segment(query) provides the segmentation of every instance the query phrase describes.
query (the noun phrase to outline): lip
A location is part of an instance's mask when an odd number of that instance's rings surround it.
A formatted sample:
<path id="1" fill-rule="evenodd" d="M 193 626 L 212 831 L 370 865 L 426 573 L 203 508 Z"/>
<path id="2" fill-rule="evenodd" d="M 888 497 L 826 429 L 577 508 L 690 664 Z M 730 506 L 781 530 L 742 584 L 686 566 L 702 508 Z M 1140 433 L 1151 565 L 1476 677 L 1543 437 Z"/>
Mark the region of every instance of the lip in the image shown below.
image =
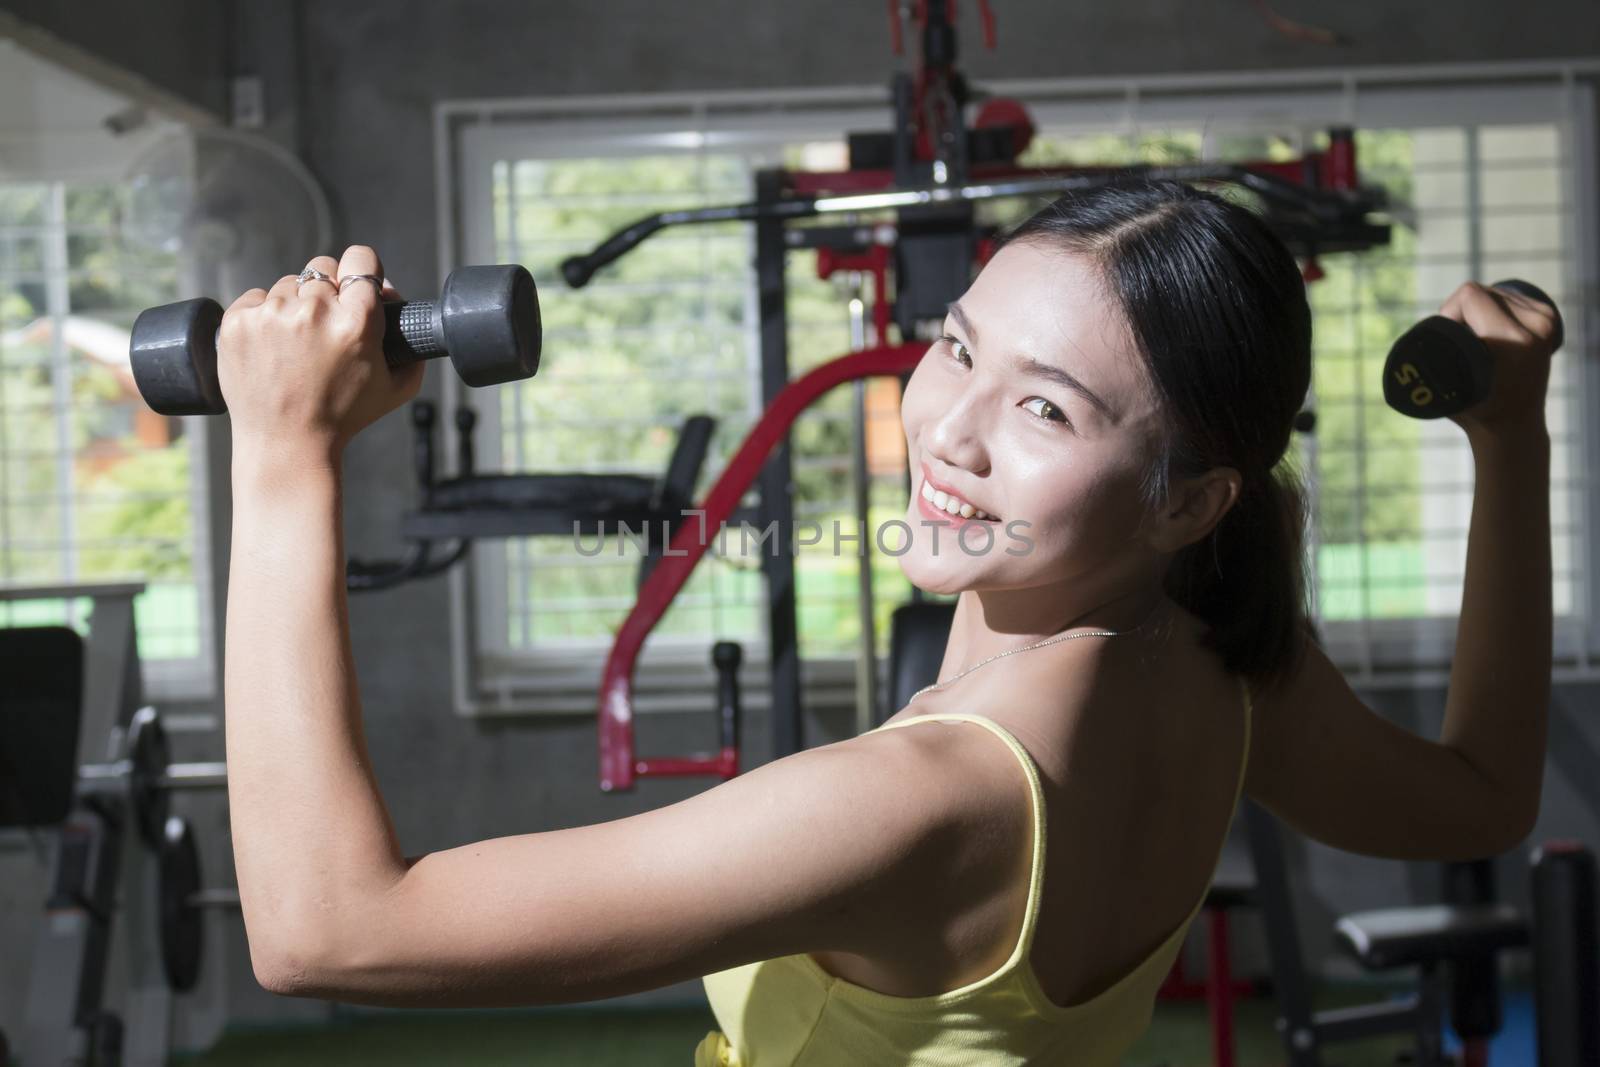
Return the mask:
<path id="1" fill-rule="evenodd" d="M 919 511 L 927 518 L 953 526 L 974 523 L 999 524 L 999 518 L 980 519 L 975 516 L 969 518 L 958 515 L 952 515 L 948 512 L 938 508 L 921 494 L 921 488 L 919 484 L 913 490 Z M 921 473 L 926 483 L 936 490 L 955 496 L 959 499 L 965 499 L 961 494 L 953 492 L 949 487 L 942 485 L 929 475 L 925 465 L 921 465 Z"/>

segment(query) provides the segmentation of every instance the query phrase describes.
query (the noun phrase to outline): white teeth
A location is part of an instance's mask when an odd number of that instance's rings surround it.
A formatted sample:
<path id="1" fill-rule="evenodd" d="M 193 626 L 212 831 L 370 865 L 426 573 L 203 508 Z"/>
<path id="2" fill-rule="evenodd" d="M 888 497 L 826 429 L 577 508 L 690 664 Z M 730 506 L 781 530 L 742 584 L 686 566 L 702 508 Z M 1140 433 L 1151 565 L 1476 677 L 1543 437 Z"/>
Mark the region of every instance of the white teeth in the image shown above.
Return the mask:
<path id="1" fill-rule="evenodd" d="M 932 487 L 930 483 L 923 481 L 921 495 L 938 509 L 943 510 L 952 515 L 967 518 L 975 517 L 981 520 L 995 521 L 995 517 L 970 504 Z"/>

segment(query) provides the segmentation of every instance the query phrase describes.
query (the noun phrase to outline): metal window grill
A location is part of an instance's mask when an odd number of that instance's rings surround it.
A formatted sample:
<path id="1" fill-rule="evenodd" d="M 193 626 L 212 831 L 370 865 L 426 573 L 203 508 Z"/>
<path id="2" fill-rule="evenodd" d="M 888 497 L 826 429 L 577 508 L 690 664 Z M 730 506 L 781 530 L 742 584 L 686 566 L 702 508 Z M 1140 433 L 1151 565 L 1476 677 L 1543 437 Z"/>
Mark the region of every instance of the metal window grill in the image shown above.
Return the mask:
<path id="1" fill-rule="evenodd" d="M 127 245 L 120 236 L 118 190 L 111 182 L 43 182 L 0 184 L 0 583 L 42 584 L 137 578 L 149 584 L 136 603 L 141 655 L 157 676 L 205 675 L 209 646 L 207 592 L 195 581 L 204 552 L 204 489 L 190 471 L 204 469 L 196 438 L 183 421 L 156 416 L 141 402 L 128 369 L 129 328 L 140 308 L 176 297 L 176 254 Z M 62 622 L 85 626 L 84 601 L 0 602 L 0 626 Z"/>
<path id="2" fill-rule="evenodd" d="M 1313 401 L 1320 420 L 1314 443 L 1300 457 L 1312 474 L 1315 601 L 1325 630 L 1343 646 L 1348 666 L 1362 673 L 1385 667 L 1437 667 L 1449 661 L 1438 627 L 1450 628 L 1460 608 L 1474 482 L 1471 454 L 1461 429 L 1448 421 L 1420 422 L 1398 418 L 1383 405 L 1379 373 L 1390 342 L 1412 322 L 1433 312 L 1461 282 L 1522 278 L 1546 290 L 1564 310 L 1569 332 L 1566 347 L 1553 363 L 1547 411 L 1552 441 L 1553 608 L 1558 621 L 1571 625 L 1582 610 L 1589 576 L 1583 545 L 1587 487 L 1581 473 L 1584 442 L 1581 423 L 1583 294 L 1576 282 L 1576 206 L 1569 198 L 1572 157 L 1556 122 L 1462 125 L 1366 132 L 1361 138 L 1372 151 L 1364 171 L 1411 201 L 1416 229 L 1399 229 L 1391 248 L 1341 260 L 1312 291 L 1316 333 Z M 1433 623 L 1433 652 L 1417 647 L 1416 636 Z"/>
<path id="3" fill-rule="evenodd" d="M 843 152 L 843 146 L 781 141 L 730 151 L 581 158 L 504 160 L 493 166 L 496 254 L 528 265 L 539 282 L 560 293 L 546 302 L 547 368 L 531 383 L 504 388 L 500 398 L 499 460 L 506 470 L 660 471 L 682 417 L 704 411 L 720 420 L 707 462 L 707 482 L 730 456 L 759 412 L 755 318 L 748 287 L 749 235 L 745 226 L 703 227 L 654 239 L 578 293 L 565 290 L 554 270 L 562 257 L 588 247 L 610 227 L 649 211 L 747 198 L 754 170 L 776 158 Z M 512 541 L 485 567 L 505 601 L 495 628 L 504 631 L 506 651 L 603 651 L 631 603 L 640 552 L 627 538 L 608 536 L 600 553 L 581 557 L 565 537 Z M 849 491 L 850 393 L 843 389 L 804 414 L 793 430 L 798 519 L 819 522 L 830 536 L 798 553 L 801 649 L 814 655 L 842 655 L 856 638 L 854 559 L 833 556 L 830 521 L 853 522 Z M 702 565 L 652 638 L 652 650 L 678 649 L 698 660 L 716 637 L 733 636 L 759 648 L 764 596 L 754 527 L 745 541 L 731 528 L 720 542 L 722 560 Z M 849 321 L 835 289 L 815 279 L 810 253 L 796 252 L 790 263 L 791 370 L 796 374 L 849 348 Z M 905 585 L 890 559 L 881 580 Z M 885 477 L 884 508 L 897 487 Z"/>

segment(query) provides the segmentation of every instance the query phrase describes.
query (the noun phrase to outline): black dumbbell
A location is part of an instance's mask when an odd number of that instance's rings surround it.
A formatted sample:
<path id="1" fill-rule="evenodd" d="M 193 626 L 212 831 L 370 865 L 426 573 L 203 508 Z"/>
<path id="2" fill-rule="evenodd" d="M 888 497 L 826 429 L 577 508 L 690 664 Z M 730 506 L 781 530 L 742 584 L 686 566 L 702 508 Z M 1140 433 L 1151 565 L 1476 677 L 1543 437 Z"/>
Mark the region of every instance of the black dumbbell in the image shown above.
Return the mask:
<path id="1" fill-rule="evenodd" d="M 448 275 L 439 301 L 385 302 L 384 352 L 391 366 L 448 355 L 460 377 L 470 386 L 486 386 L 531 377 L 537 371 L 542 341 L 542 326 L 535 284 L 529 272 L 518 264 L 461 267 Z M 217 336 L 224 310 L 215 300 L 199 298 L 148 309 L 140 314 L 133 325 L 130 359 L 135 383 L 149 407 L 163 415 L 219 414 L 227 410 L 217 379 Z"/>
<path id="2" fill-rule="evenodd" d="M 1397 411 L 1413 418 L 1432 419 L 1458 414 L 1488 396 L 1493 380 L 1493 358 L 1484 342 L 1464 323 L 1436 314 L 1417 323 L 1396 341 L 1385 362 L 1383 384 L 1384 400 Z M 1547 305 L 1556 313 L 1555 348 L 1559 348 L 1564 338 L 1562 321 L 1553 301 L 1539 288 L 1518 279 L 1497 282 L 1491 287 L 1531 298 Z"/>

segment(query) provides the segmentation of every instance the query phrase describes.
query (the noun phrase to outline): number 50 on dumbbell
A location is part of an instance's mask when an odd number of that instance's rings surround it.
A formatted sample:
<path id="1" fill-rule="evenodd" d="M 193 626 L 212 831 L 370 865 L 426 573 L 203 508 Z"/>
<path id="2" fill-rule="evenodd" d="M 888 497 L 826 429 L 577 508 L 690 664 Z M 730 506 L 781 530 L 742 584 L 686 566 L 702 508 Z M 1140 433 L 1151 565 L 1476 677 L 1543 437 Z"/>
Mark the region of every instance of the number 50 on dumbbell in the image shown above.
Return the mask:
<path id="1" fill-rule="evenodd" d="M 479 387 L 528 378 L 537 371 L 542 343 L 542 326 L 535 285 L 529 272 L 520 265 L 462 266 L 448 275 L 439 301 L 384 302 L 385 327 L 383 350 L 392 367 L 446 355 L 466 385 Z M 142 311 L 133 325 L 130 353 L 132 373 L 141 395 L 152 409 L 162 415 L 219 414 L 226 410 L 217 377 L 217 337 L 224 311 L 216 301 L 200 297 Z"/>

